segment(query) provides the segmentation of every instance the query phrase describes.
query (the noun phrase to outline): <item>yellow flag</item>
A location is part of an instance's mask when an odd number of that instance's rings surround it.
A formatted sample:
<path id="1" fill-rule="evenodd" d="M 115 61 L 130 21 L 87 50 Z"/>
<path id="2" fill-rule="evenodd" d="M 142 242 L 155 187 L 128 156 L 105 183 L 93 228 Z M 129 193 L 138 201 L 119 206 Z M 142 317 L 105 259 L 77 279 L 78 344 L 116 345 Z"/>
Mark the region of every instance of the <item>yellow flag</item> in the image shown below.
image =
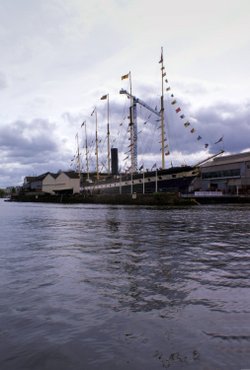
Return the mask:
<path id="1" fill-rule="evenodd" d="M 121 80 L 127 79 L 129 77 L 129 73 L 127 74 L 126 74 L 122 76 L 121 75 Z"/>

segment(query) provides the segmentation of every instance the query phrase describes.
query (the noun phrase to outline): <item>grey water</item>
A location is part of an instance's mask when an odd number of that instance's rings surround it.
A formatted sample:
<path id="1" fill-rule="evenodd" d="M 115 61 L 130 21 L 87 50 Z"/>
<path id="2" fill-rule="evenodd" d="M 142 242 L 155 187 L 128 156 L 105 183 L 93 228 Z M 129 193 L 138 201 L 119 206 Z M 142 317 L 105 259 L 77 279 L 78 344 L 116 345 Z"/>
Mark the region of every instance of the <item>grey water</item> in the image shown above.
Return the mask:
<path id="1" fill-rule="evenodd" d="M 82 204 L 74 205 L 5 202 L 1 200 L 0 205 L 0 370 L 114 370 L 153 370 L 164 369 L 221 370 L 250 369 L 250 205 L 225 205 L 178 207 L 115 206 Z"/>

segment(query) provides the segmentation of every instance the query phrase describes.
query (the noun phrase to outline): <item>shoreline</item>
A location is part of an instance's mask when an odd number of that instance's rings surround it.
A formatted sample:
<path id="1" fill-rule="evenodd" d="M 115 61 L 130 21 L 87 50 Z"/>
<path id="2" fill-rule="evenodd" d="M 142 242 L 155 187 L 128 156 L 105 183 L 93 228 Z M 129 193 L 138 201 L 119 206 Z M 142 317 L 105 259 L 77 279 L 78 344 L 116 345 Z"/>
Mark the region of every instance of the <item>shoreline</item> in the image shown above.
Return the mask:
<path id="1" fill-rule="evenodd" d="M 51 203 L 74 204 L 80 203 L 87 204 L 87 203 L 94 204 L 106 204 L 129 205 L 182 205 L 197 205 L 198 203 L 192 198 L 183 198 L 177 193 L 164 193 L 142 194 L 135 193 L 131 194 L 96 194 L 92 195 L 78 194 L 71 195 L 67 194 L 54 195 L 48 194 L 41 193 L 37 194 L 17 195 L 12 195 L 10 199 L 6 200 L 12 202 L 36 202 Z"/>

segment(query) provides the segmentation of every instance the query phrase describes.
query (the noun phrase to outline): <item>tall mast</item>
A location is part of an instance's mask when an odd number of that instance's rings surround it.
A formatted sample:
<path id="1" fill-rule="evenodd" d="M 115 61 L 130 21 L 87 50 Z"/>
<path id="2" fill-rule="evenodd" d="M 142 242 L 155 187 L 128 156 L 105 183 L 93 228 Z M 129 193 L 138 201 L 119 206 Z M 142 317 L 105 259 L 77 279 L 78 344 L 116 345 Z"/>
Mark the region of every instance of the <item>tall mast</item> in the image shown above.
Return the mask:
<path id="1" fill-rule="evenodd" d="M 81 164 L 80 155 L 79 146 L 79 142 L 78 133 L 76 134 L 77 150 L 77 163 L 79 178 L 80 180 L 81 170 Z"/>
<path id="2" fill-rule="evenodd" d="M 164 86 L 163 82 L 165 75 L 166 77 L 165 68 L 163 64 L 163 47 L 161 47 L 161 57 L 159 62 L 161 65 L 161 87 L 162 91 L 161 98 L 161 107 L 160 111 L 161 117 L 161 143 L 162 161 L 162 169 L 165 169 L 165 144 L 164 146 L 165 138 L 165 132 L 164 113 Z"/>
<path id="3" fill-rule="evenodd" d="M 131 158 L 131 163 L 132 163 L 131 167 L 134 168 L 134 171 L 137 171 L 137 119 L 137 104 L 139 104 L 156 115 L 161 119 L 161 113 L 152 108 L 146 103 L 140 99 L 123 89 L 121 89 L 119 94 L 124 94 L 133 101 L 133 107 L 131 108 L 132 114 L 129 115 L 133 117 L 133 121 L 130 122 L 130 131 L 133 126 L 134 130 L 131 134 L 131 142 L 130 146 Z"/>
<path id="4" fill-rule="evenodd" d="M 85 123 L 85 146 L 86 162 L 87 178 L 89 181 L 89 169 L 88 154 L 88 149 L 87 134 L 87 126 Z"/>
<path id="5" fill-rule="evenodd" d="M 129 78 L 130 92 L 131 93 L 127 94 L 130 99 L 129 117 L 130 119 L 129 127 L 130 137 L 130 143 L 129 148 L 130 146 L 131 160 L 131 166 L 130 170 L 131 174 L 132 174 L 137 171 L 137 120 L 136 107 L 136 103 L 132 94 L 132 80 L 131 71 L 129 71 L 129 73 L 122 76 L 121 75 L 121 80 Z"/>
<path id="6" fill-rule="evenodd" d="M 131 173 L 137 172 L 137 156 L 138 152 L 137 145 L 137 105 L 135 100 L 133 96 L 132 99 L 132 104 L 130 108 L 130 127 L 131 155 Z"/>
<path id="7" fill-rule="evenodd" d="M 96 171 L 97 181 L 99 178 L 99 164 L 98 149 L 98 130 L 97 111 L 95 108 L 95 113 L 96 129 Z"/>
<path id="8" fill-rule="evenodd" d="M 109 103 L 109 94 L 108 94 L 101 96 L 101 100 L 107 100 L 107 160 L 108 174 L 112 173 L 111 172 L 111 167 L 110 150 L 110 136 L 109 119 L 110 114 Z"/>
<path id="9" fill-rule="evenodd" d="M 107 158 L 108 162 L 108 174 L 112 173 L 111 172 L 111 168 L 110 151 L 110 136 L 109 119 L 110 112 L 109 105 L 109 95 L 108 93 L 107 106 L 107 154 L 108 154 Z"/>
<path id="10" fill-rule="evenodd" d="M 97 111 L 96 106 L 91 114 L 91 117 L 94 113 L 95 115 L 96 131 L 96 135 L 95 139 L 96 145 L 96 149 L 95 153 L 96 157 L 96 177 L 98 181 L 99 179 L 99 170 L 98 153 L 98 130 L 97 115 Z"/>
<path id="11" fill-rule="evenodd" d="M 87 134 L 87 129 L 86 125 L 87 127 L 86 121 L 84 121 L 81 126 L 82 128 L 84 125 L 85 129 L 85 152 L 86 164 L 87 180 L 89 180 L 89 170 L 88 155 L 88 149 Z"/>
<path id="12" fill-rule="evenodd" d="M 131 172 L 132 174 L 137 171 L 137 108 L 136 103 L 132 94 L 132 79 L 131 70 L 129 73 L 130 94 L 130 124 L 129 122 L 130 130 L 130 138 L 131 144 L 130 142 L 131 148 Z"/>

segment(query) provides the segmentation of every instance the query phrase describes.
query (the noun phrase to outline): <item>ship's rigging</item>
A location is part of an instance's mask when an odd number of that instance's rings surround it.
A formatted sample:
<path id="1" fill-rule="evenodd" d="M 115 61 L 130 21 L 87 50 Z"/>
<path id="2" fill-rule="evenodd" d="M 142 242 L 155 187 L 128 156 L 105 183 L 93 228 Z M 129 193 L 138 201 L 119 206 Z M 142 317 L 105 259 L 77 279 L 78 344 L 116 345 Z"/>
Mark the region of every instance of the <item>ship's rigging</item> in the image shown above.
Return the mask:
<path id="1" fill-rule="evenodd" d="M 197 131 L 193 125 L 191 120 L 186 117 L 179 103 L 175 97 L 169 84 L 166 74 L 163 57 L 163 48 L 161 48 L 160 64 L 161 78 L 161 85 L 160 108 L 159 110 L 153 108 L 143 100 L 132 94 L 132 82 L 131 71 L 120 78 L 129 80 L 129 92 L 125 89 L 120 89 L 120 94 L 126 95 L 130 100 L 128 129 L 126 130 L 129 134 L 129 139 L 128 150 L 121 150 L 126 156 L 123 160 L 125 165 L 130 158 L 130 164 L 127 168 L 131 174 L 138 172 L 138 136 L 143 130 L 138 131 L 138 105 L 157 118 L 153 123 L 160 122 L 157 128 L 160 129 L 161 161 L 161 166 L 157 166 L 156 163 L 151 167 L 165 168 L 165 156 L 170 154 L 165 123 L 166 114 L 164 104 L 164 90 L 167 91 L 169 104 L 168 111 L 171 109 L 174 113 L 176 117 L 183 125 L 184 129 L 195 137 L 196 141 L 200 143 L 204 142 L 204 148 L 207 149 L 209 145 Z M 85 148 L 85 160 L 80 161 L 79 143 L 75 158 L 79 174 L 85 167 L 89 179 L 90 168 L 93 164 L 93 157 L 95 157 L 96 178 L 98 179 L 100 173 L 106 166 L 106 173 L 111 174 L 111 168 L 110 149 L 120 136 L 121 130 L 118 131 L 114 139 L 110 141 L 110 109 L 109 94 L 106 94 L 101 97 L 101 100 L 107 100 L 107 135 L 104 140 L 99 139 L 98 134 L 98 130 L 97 111 L 96 106 L 91 115 L 95 117 L 95 138 L 92 134 L 92 140 L 87 141 L 87 132 L 86 130 L 87 124 L 85 119 L 85 141 L 83 138 L 82 153 Z M 106 160 L 103 161 L 104 145 L 107 141 Z M 99 159 L 99 146 L 102 142 L 102 148 L 100 151 L 102 158 L 101 162 Z M 214 144 L 222 142 L 223 138 L 215 141 Z M 121 140 L 119 140 L 119 150 L 122 145 Z M 126 125 L 122 121 L 120 127 Z M 100 168 L 100 162 L 103 168 Z M 139 169 L 143 167 L 140 164 Z M 153 132 L 157 131 L 154 128 Z"/>
<path id="2" fill-rule="evenodd" d="M 131 164 L 131 173 L 134 173 L 138 171 L 138 163 L 137 159 L 138 153 L 137 143 L 138 137 L 137 113 L 137 104 L 139 104 L 154 114 L 158 117 L 161 118 L 161 113 L 156 110 L 152 108 L 146 103 L 125 90 L 126 89 L 121 89 L 119 94 L 123 94 L 127 95 L 127 97 L 131 99 L 130 116 L 130 123 L 131 131 L 130 129 L 131 134 L 130 138 L 131 144 L 130 142 Z"/>

